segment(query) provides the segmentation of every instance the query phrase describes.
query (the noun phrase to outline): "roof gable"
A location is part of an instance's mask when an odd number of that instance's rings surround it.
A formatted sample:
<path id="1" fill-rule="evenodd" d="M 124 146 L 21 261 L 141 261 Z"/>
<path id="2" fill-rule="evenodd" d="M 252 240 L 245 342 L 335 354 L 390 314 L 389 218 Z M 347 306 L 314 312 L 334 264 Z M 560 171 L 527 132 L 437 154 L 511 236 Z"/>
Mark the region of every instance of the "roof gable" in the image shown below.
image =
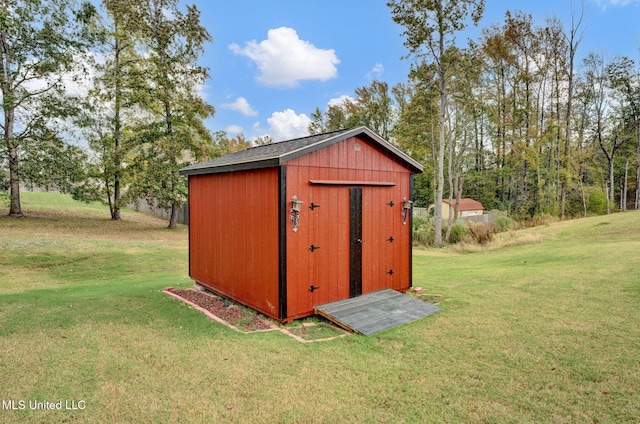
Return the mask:
<path id="1" fill-rule="evenodd" d="M 265 168 L 281 165 L 290 160 L 328 146 L 354 136 L 361 136 L 386 151 L 413 172 L 419 173 L 423 171 L 423 166 L 419 163 L 382 138 L 366 127 L 347 129 L 285 141 L 254 147 L 217 158 L 185 167 L 180 170 L 180 175 L 196 175 Z"/>

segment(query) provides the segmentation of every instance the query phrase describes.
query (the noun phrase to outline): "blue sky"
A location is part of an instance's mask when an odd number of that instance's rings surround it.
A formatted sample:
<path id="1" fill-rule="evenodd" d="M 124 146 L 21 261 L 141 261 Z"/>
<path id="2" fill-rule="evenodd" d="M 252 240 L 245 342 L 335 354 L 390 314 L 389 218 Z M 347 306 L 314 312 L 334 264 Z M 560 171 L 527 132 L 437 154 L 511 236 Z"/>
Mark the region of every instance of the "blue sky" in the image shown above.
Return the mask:
<path id="1" fill-rule="evenodd" d="M 375 79 L 388 82 L 390 86 L 407 79 L 410 61 L 400 59 L 406 53 L 401 36 L 402 28 L 392 21 L 389 9 L 384 0 L 325 0 L 321 1 L 291 0 L 266 1 L 252 0 L 217 1 L 192 0 L 202 12 L 201 21 L 215 41 L 206 45 L 201 64 L 209 68 L 211 77 L 203 90 L 205 97 L 217 109 L 215 117 L 206 122 L 212 131 L 225 130 L 231 136 L 241 132 L 249 139 L 268 134 L 278 141 L 305 135 L 310 114 L 317 107 L 326 108 L 327 104 L 343 96 L 353 96 L 355 88 L 368 85 Z M 640 0 L 584 0 L 583 37 L 577 56 L 582 58 L 592 51 L 612 57 L 619 54 L 626 55 L 637 61 L 640 57 Z M 477 28 L 457 37 L 460 42 L 468 36 L 477 40 L 481 28 L 502 24 L 506 10 L 519 10 L 532 13 L 537 24 L 542 25 L 548 16 L 555 15 L 570 28 L 570 0 L 487 0 L 485 15 Z M 581 0 L 573 0 L 574 7 L 579 13 Z"/>

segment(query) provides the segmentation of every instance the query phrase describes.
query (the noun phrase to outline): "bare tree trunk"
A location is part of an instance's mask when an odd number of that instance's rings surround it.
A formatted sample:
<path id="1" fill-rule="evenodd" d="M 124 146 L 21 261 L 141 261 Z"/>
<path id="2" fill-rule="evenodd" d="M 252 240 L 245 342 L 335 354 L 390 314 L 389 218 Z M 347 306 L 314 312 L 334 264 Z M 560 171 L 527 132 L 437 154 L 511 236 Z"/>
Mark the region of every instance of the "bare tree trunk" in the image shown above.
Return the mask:
<path id="1" fill-rule="evenodd" d="M 640 122 L 638 125 L 638 139 L 636 157 L 637 164 L 636 175 L 636 179 L 635 202 L 635 209 L 640 211 Z"/>
<path id="2" fill-rule="evenodd" d="M 583 212 L 585 217 L 587 216 L 587 208 L 586 197 L 584 188 L 584 184 L 582 180 L 582 178 L 579 179 L 580 183 L 582 199 L 583 208 Z"/>
<path id="3" fill-rule="evenodd" d="M 612 156 L 609 160 L 608 164 L 609 172 L 609 191 L 608 195 L 610 203 L 614 203 L 615 199 L 615 194 L 614 173 L 614 165 L 613 158 Z M 610 212 L 610 210 L 608 206 L 608 215 Z"/>
<path id="4" fill-rule="evenodd" d="M 456 218 L 454 209 L 452 211 L 453 202 L 453 198 L 455 191 L 455 186 L 453 172 L 453 142 L 451 139 L 448 145 L 448 158 L 447 162 L 448 168 L 448 172 L 449 194 L 448 198 L 449 200 L 447 226 L 445 240 L 448 243 L 450 240 L 451 229 Z"/>
<path id="5" fill-rule="evenodd" d="M 455 191 L 456 203 L 454 211 L 454 218 L 457 219 L 460 217 L 460 206 L 461 198 L 463 190 L 464 178 L 462 175 L 457 175 L 456 178 L 456 184 Z"/>
<path id="6" fill-rule="evenodd" d="M 23 217 L 21 206 L 20 195 L 19 162 L 18 150 L 12 139 L 13 138 L 14 118 L 14 110 L 10 108 L 4 108 L 4 127 L 5 131 L 4 138 L 9 153 L 8 157 L 9 161 L 10 197 L 10 205 L 9 216 L 18 217 Z"/>
<path id="7" fill-rule="evenodd" d="M 627 208 L 627 201 L 628 181 L 628 177 L 629 159 L 627 159 L 625 166 L 624 182 L 623 183 L 621 199 L 620 201 L 621 205 L 621 210 L 622 212 L 626 212 Z"/>
<path id="8" fill-rule="evenodd" d="M 636 187 L 635 204 L 635 208 L 636 210 L 640 210 L 640 154 L 639 152 L 638 158 L 638 162 L 636 180 Z M 640 143 L 639 146 L 640 148 Z"/>
<path id="9" fill-rule="evenodd" d="M 121 80 L 121 65 L 120 60 L 121 46 L 120 41 L 116 36 L 115 45 L 115 64 L 116 68 L 115 91 L 115 103 L 114 118 L 115 122 L 114 129 L 114 138 L 115 144 L 114 149 L 115 167 L 115 171 L 113 175 L 114 181 L 113 206 L 111 216 L 111 220 L 121 220 L 121 190 L 120 183 L 121 175 L 120 171 L 121 167 L 121 139 L 121 103 L 122 99 Z M 116 26 L 117 29 L 117 21 Z"/>
<path id="10" fill-rule="evenodd" d="M 434 244 L 438 246 L 442 246 L 442 203 L 444 183 L 444 164 L 445 142 L 445 131 L 447 107 L 446 68 L 443 62 L 445 49 L 444 42 L 444 29 L 443 17 L 439 16 L 438 26 L 439 31 L 437 66 L 440 102 L 439 121 L 439 146 L 437 162 L 437 183 L 435 204 L 434 227 L 435 233 Z"/>
<path id="11" fill-rule="evenodd" d="M 178 206 L 174 201 L 171 205 L 171 211 L 168 228 L 173 229 L 177 228 L 177 222 Z"/>
<path id="12" fill-rule="evenodd" d="M 20 191 L 20 185 L 18 169 L 19 160 L 17 150 L 12 144 L 9 149 L 9 159 L 10 181 L 10 207 L 9 216 L 18 217 L 23 217 L 23 214 L 21 210 Z"/>
<path id="13" fill-rule="evenodd" d="M 581 24 L 584 13 L 584 5 L 577 23 L 575 21 L 575 16 L 572 9 L 571 14 L 571 25 L 570 34 L 568 38 L 569 55 L 568 72 L 568 82 L 567 105 L 565 125 L 565 141 L 563 158 L 564 171 L 565 173 L 562 182 L 561 216 L 564 220 L 565 215 L 566 195 L 566 187 L 569 176 L 569 159 L 571 136 L 571 119 L 573 98 L 574 78 L 574 60 L 577 49 L 582 39 L 582 34 L 578 35 L 578 31 Z"/>

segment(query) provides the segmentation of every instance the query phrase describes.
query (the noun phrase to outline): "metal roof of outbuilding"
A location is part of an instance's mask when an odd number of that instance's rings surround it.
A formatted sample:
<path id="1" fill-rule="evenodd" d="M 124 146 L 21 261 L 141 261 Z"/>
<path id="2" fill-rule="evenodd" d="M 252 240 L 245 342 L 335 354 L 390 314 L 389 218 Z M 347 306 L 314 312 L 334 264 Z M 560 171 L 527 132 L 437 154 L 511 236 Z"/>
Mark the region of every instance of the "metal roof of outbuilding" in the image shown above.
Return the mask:
<path id="1" fill-rule="evenodd" d="M 414 172 L 422 172 L 424 166 L 366 127 L 362 126 L 331 132 L 254 147 L 210 160 L 185 167 L 180 170 L 180 175 L 197 175 L 265 168 L 281 165 L 290 160 L 355 136 L 362 136 L 397 159 Z"/>

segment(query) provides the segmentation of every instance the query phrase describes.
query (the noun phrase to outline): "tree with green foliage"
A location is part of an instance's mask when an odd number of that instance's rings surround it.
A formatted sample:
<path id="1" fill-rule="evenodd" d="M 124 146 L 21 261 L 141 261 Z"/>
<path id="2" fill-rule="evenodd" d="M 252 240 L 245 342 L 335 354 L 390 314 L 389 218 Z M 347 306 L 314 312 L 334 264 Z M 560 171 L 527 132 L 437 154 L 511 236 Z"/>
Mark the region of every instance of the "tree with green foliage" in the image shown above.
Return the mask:
<path id="1" fill-rule="evenodd" d="M 102 28 L 102 39 L 97 51 L 104 56 L 104 61 L 96 65 L 96 75 L 89 93 L 85 111 L 78 123 L 84 130 L 89 146 L 94 153 L 90 168 L 90 175 L 85 182 L 82 191 L 77 193 L 77 197 L 86 200 L 99 200 L 108 203 L 112 220 L 120 220 L 123 203 L 123 191 L 129 182 L 126 164 L 127 154 L 131 147 L 132 127 L 141 94 L 139 88 L 145 86 L 145 77 L 142 65 L 144 60 L 136 47 L 136 25 L 137 11 L 132 8 L 129 0 L 105 0 L 101 3 L 106 12 L 106 18 Z"/>
<path id="2" fill-rule="evenodd" d="M 392 95 L 389 91 L 388 83 L 381 81 L 375 80 L 368 86 L 359 87 L 355 89 L 356 100 L 346 106 L 350 106 L 351 126 L 358 126 L 363 125 L 372 129 L 384 139 L 389 139 L 396 122 L 397 118 L 395 111 L 396 109 Z"/>
<path id="3" fill-rule="evenodd" d="M 398 122 L 393 131 L 395 142 L 402 150 L 424 163 L 424 173 L 415 176 L 413 196 L 416 206 L 426 207 L 434 201 L 436 182 L 436 138 L 439 115 L 438 110 L 438 90 L 433 66 L 423 63 L 413 67 L 409 75 L 409 82 L 405 85 L 396 85 L 393 90 L 398 106 Z"/>
<path id="4" fill-rule="evenodd" d="M 61 121 L 78 113 L 77 101 L 70 101 L 70 96 L 66 89 L 71 80 L 79 77 L 77 60 L 86 50 L 92 39 L 91 22 L 96 13 L 95 8 L 87 1 L 74 9 L 72 0 L 0 0 L 0 61 L 2 68 L 0 75 L 0 87 L 2 95 L 2 120 L 0 126 L 3 142 L 0 148 L 0 158 L 8 164 L 10 185 L 10 216 L 23 216 L 20 199 L 20 179 L 36 176 L 23 173 L 21 161 L 40 157 L 39 152 L 51 154 L 65 154 L 67 144 L 60 142 L 63 129 Z M 62 161 L 56 167 L 62 166 L 66 162 Z M 74 153 L 66 158 L 75 157 Z"/>
<path id="5" fill-rule="evenodd" d="M 594 144 L 598 147 L 606 162 L 607 209 L 607 213 L 610 213 L 615 202 L 615 167 L 617 157 L 624 145 L 634 139 L 635 132 L 631 130 L 629 115 L 632 108 L 629 103 L 630 99 L 624 94 L 628 92 L 627 86 L 630 82 L 632 62 L 627 57 L 617 57 L 608 63 L 603 56 L 592 53 L 584 59 L 586 84 L 584 86 L 589 103 L 593 124 L 592 132 Z"/>
<path id="6" fill-rule="evenodd" d="M 147 58 L 144 65 L 148 81 L 144 89 L 149 94 L 138 104 L 146 116 L 137 129 L 136 160 L 134 164 L 135 174 L 131 190 L 138 196 L 157 202 L 158 206 L 170 210 L 169 228 L 176 228 L 177 210 L 186 201 L 187 193 L 186 179 L 178 174 L 179 169 L 194 160 L 199 160 L 211 156 L 213 147 L 211 135 L 202 122 L 214 114 L 214 108 L 205 102 L 198 91 L 208 77 L 208 71 L 196 63 L 203 52 L 204 43 L 211 41 L 211 37 L 200 21 L 200 11 L 194 6 L 188 6 L 185 14 L 179 9 L 177 0 L 132 0 L 132 5 L 138 12 L 135 24 Z"/>
<path id="7" fill-rule="evenodd" d="M 434 223 L 435 231 L 435 238 L 434 242 L 437 246 L 442 244 L 442 204 L 444 185 L 444 175 L 445 137 L 448 101 L 447 78 L 451 58 L 447 56 L 448 49 L 455 42 L 455 33 L 465 28 L 469 14 L 474 25 L 480 20 L 484 9 L 484 0 L 392 0 L 386 4 L 391 8 L 393 21 L 404 27 L 405 45 L 418 63 L 430 58 L 434 61 L 437 71 L 438 91 L 440 100 L 439 105 L 437 160 L 436 164 L 437 172 L 434 201 L 435 205 Z"/>
<path id="8" fill-rule="evenodd" d="M 309 125 L 308 130 L 311 135 L 340 130 L 349 126 L 348 119 L 348 113 L 344 104 L 333 104 L 328 106 L 327 110 L 323 112 L 318 106 L 311 114 L 311 121 Z"/>

